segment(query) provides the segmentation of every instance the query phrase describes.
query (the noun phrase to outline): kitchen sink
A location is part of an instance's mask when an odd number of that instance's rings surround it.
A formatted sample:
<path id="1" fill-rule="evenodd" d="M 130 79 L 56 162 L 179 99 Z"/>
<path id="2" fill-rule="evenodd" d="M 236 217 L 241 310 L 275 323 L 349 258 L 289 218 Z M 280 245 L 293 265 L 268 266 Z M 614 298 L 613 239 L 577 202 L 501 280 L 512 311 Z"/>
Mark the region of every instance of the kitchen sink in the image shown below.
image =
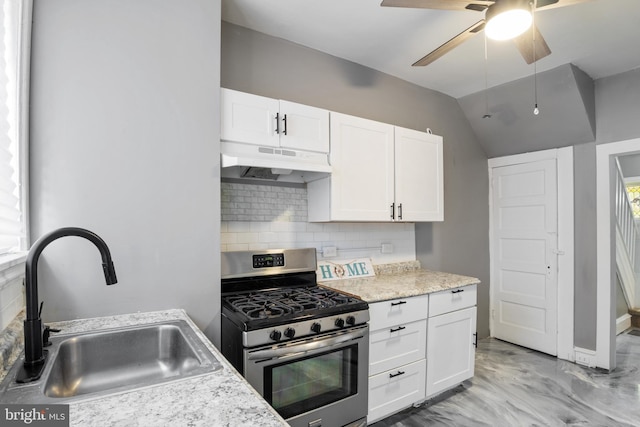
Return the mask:
<path id="1" fill-rule="evenodd" d="M 221 365 L 215 357 L 206 347 L 186 321 L 178 320 L 159 323 L 51 337 L 52 346 L 46 348 L 48 353 L 46 365 L 42 377 L 37 381 L 19 385 L 14 379 L 22 360 L 18 360 L 0 386 L 0 400 L 4 402 L 63 403 L 118 393 L 204 374 L 220 369 Z"/>

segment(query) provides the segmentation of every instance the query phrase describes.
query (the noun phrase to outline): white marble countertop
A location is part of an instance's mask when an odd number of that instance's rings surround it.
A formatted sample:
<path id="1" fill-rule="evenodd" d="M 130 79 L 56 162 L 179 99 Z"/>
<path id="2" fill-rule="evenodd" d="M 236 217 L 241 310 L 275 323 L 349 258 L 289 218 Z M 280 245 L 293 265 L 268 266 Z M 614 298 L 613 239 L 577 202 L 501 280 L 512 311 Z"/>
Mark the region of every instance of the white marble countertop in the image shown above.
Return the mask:
<path id="1" fill-rule="evenodd" d="M 252 425 L 264 427 L 289 426 L 273 409 L 234 369 L 189 318 L 183 310 L 174 309 L 165 311 L 124 315 L 50 323 L 51 327 L 57 327 L 63 330 L 59 335 L 118 327 L 160 322 L 169 320 L 182 319 L 186 320 L 222 365 L 222 369 L 203 375 L 93 399 L 69 403 L 70 426 L 95 427 L 152 426 L 156 427 L 167 426 L 175 427 L 186 426 L 247 426 Z"/>
<path id="2" fill-rule="evenodd" d="M 403 266 L 399 264 L 400 268 L 392 270 L 384 269 L 384 267 L 376 268 L 376 276 L 321 282 L 320 285 L 354 295 L 369 303 L 421 295 L 460 287 L 473 284 L 479 284 L 480 280 L 474 277 L 417 268 L 413 269 L 415 264 L 407 263 Z"/>

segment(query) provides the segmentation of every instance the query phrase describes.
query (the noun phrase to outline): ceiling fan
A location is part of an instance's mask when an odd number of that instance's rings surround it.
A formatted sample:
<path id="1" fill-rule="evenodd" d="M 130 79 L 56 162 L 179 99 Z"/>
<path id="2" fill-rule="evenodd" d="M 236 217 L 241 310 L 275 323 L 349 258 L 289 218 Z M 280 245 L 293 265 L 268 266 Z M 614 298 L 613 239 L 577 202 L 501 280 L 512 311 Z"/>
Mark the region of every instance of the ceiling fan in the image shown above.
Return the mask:
<path id="1" fill-rule="evenodd" d="M 485 17 L 440 46 L 413 64 L 413 66 L 425 66 L 436 60 L 468 39 L 483 30 L 487 32 L 487 37 L 499 40 L 513 39 L 517 48 L 528 65 L 550 54 L 551 50 L 533 22 L 532 10 L 544 10 L 581 3 L 590 0 L 383 0 L 380 6 L 389 7 L 422 8 L 431 9 L 485 12 Z M 497 34 L 503 23 L 513 31 L 503 34 Z"/>

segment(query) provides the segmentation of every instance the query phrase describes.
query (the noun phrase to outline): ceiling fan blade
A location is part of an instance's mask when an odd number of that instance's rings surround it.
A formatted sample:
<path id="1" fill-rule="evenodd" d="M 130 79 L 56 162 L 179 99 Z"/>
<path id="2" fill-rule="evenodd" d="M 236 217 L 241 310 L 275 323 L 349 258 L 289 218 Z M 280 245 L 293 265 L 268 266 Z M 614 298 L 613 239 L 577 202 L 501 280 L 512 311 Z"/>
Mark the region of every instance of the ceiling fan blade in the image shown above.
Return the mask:
<path id="1" fill-rule="evenodd" d="M 495 0 L 383 0 L 380 6 L 387 7 L 423 8 L 430 9 L 453 10 L 471 10 L 482 11 L 495 2 Z"/>
<path id="2" fill-rule="evenodd" d="M 521 35 L 513 39 L 516 46 L 527 64 L 531 64 L 536 61 L 549 55 L 552 52 L 536 26 L 532 24 L 532 28 Z M 535 50 L 533 42 L 534 36 L 533 31 L 535 31 Z M 534 51 L 535 53 L 535 59 L 534 56 Z"/>
<path id="3" fill-rule="evenodd" d="M 415 66 L 424 66 L 430 64 L 471 37 L 484 29 L 485 21 L 484 19 L 474 24 L 439 47 L 411 65 Z"/>
<path id="4" fill-rule="evenodd" d="M 585 3 L 593 0 L 537 0 L 536 5 L 536 10 L 540 9 L 544 10 L 574 5 L 576 4 Z"/>

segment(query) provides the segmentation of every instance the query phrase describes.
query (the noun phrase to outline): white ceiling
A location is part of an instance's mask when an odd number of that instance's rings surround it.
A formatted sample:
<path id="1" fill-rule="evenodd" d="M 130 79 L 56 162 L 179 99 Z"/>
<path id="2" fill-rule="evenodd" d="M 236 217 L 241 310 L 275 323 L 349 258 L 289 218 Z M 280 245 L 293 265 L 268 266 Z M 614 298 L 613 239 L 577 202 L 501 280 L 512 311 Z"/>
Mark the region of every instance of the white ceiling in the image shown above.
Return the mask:
<path id="1" fill-rule="evenodd" d="M 439 91 L 457 98 L 533 74 L 535 66 L 526 64 L 512 42 L 488 41 L 488 60 L 485 67 L 483 33 L 474 37 L 426 67 L 411 67 L 412 63 L 482 18 L 484 13 L 471 11 L 451 11 L 380 7 L 380 0 L 222 0 L 222 14 L 223 20 L 361 64 L 421 86 Z M 536 63 L 537 73 L 571 62 L 595 79 L 616 74 L 640 67 L 640 0 L 592 0 L 585 3 L 540 11 L 535 15 L 536 23 L 553 53 Z"/>

